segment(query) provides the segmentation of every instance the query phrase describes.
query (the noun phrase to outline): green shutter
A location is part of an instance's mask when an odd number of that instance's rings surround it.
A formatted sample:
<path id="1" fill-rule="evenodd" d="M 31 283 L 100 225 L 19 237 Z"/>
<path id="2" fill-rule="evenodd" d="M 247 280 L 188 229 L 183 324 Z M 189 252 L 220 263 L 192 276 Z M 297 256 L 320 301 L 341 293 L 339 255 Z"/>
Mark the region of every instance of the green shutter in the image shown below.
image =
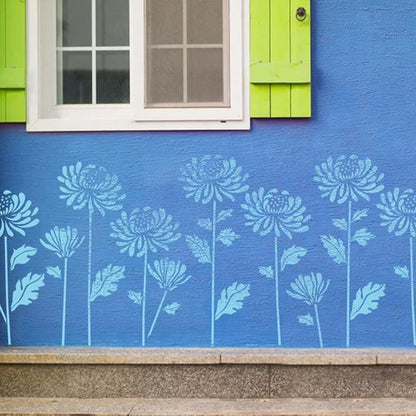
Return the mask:
<path id="1" fill-rule="evenodd" d="M 310 53 L 310 0 L 250 0 L 250 7 L 250 72 L 251 87 L 250 91 L 251 107 L 251 117 L 311 117 Z M 302 21 L 297 19 L 296 14 L 299 7 L 306 9 L 306 18 Z"/>
<path id="2" fill-rule="evenodd" d="M 26 120 L 25 74 L 25 0 L 0 0 L 0 122 L 21 122 Z"/>

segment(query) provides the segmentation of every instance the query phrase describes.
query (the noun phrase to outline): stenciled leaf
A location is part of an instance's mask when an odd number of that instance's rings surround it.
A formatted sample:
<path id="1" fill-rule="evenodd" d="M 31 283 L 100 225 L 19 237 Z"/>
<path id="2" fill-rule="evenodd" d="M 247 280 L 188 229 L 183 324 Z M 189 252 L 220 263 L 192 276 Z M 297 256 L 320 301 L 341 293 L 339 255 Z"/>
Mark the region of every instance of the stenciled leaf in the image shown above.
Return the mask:
<path id="1" fill-rule="evenodd" d="M 341 230 L 346 231 L 347 229 L 347 223 L 345 218 L 341 218 L 343 219 L 333 219 L 332 221 L 333 225 Z"/>
<path id="2" fill-rule="evenodd" d="M 14 291 L 12 297 L 11 311 L 13 312 L 18 307 L 22 305 L 28 305 L 38 298 L 39 293 L 38 292 L 40 288 L 44 286 L 44 274 L 35 274 L 29 273 L 24 277 L 17 281 L 15 290 Z"/>
<path id="3" fill-rule="evenodd" d="M 409 277 L 409 271 L 407 267 L 408 266 L 397 266 L 393 268 L 395 273 L 396 274 L 405 279 L 408 279 Z"/>
<path id="4" fill-rule="evenodd" d="M 354 222 L 359 221 L 359 220 L 368 216 L 368 213 L 369 209 L 365 209 L 361 210 L 357 210 L 356 213 L 355 211 L 352 217 L 352 222 Z"/>
<path id="5" fill-rule="evenodd" d="M 131 290 L 129 290 L 128 293 L 128 297 L 136 304 L 141 305 L 142 301 L 142 296 L 141 292 L 135 292 Z"/>
<path id="6" fill-rule="evenodd" d="M 329 236 L 325 235 L 321 235 L 321 239 L 323 246 L 327 249 L 328 253 L 333 260 L 338 264 L 342 263 L 346 263 L 346 254 L 345 247 L 342 240 L 336 238 L 330 235 Z"/>
<path id="7" fill-rule="evenodd" d="M 62 275 L 61 270 L 59 266 L 49 266 L 47 267 L 46 268 L 46 273 L 53 278 L 60 279 L 62 278 Z"/>
<path id="8" fill-rule="evenodd" d="M 217 307 L 215 315 L 215 321 L 225 314 L 231 315 L 235 313 L 243 308 L 243 301 L 246 297 L 250 296 L 249 289 L 250 291 L 250 284 L 246 284 L 234 282 L 233 284 L 226 289 L 222 289 L 221 296 L 217 303 Z"/>
<path id="9" fill-rule="evenodd" d="M 198 225 L 202 228 L 209 231 L 212 231 L 212 223 L 210 219 L 198 219 Z"/>
<path id="10" fill-rule="evenodd" d="M 175 315 L 177 311 L 180 307 L 180 304 L 177 302 L 173 302 L 173 303 L 166 305 L 163 309 L 167 314 L 171 315 Z"/>
<path id="11" fill-rule="evenodd" d="M 216 223 L 218 223 L 232 216 L 233 209 L 224 209 L 226 210 L 221 210 L 218 214 L 216 219 Z"/>
<path id="12" fill-rule="evenodd" d="M 358 243 L 358 244 L 362 246 L 366 246 L 367 245 L 369 240 L 375 238 L 375 235 L 370 232 L 365 228 L 364 228 L 357 230 L 354 234 L 352 241 L 354 241 Z"/>
<path id="13" fill-rule="evenodd" d="M 370 282 L 365 286 L 357 290 L 356 297 L 353 302 L 351 312 L 350 319 L 352 320 L 361 314 L 366 315 L 370 313 L 378 308 L 378 302 L 381 297 L 385 296 L 384 289 L 385 291 L 385 284 L 379 284 Z"/>
<path id="14" fill-rule="evenodd" d="M 34 256 L 37 252 L 36 248 L 24 245 L 22 245 L 22 246 L 16 249 L 14 249 L 10 259 L 10 271 L 14 270 L 15 266 L 20 264 L 21 265 L 28 263 L 30 261 L 30 257 Z"/>
<path id="15" fill-rule="evenodd" d="M 314 326 L 314 320 L 310 313 L 309 313 L 306 315 L 298 316 L 297 318 L 299 323 L 308 326 Z"/>
<path id="16" fill-rule="evenodd" d="M 210 248 L 207 241 L 198 237 L 198 236 L 194 235 L 192 236 L 186 236 L 186 241 L 189 247 L 194 255 L 198 260 L 198 262 L 205 264 L 206 263 L 211 263 L 211 259 Z"/>
<path id="17" fill-rule="evenodd" d="M 274 272 L 272 266 L 259 266 L 259 273 L 269 279 L 273 279 L 274 277 Z"/>
<path id="18" fill-rule="evenodd" d="M 98 297 L 101 296 L 105 297 L 110 295 L 118 289 L 118 284 L 119 280 L 125 278 L 124 274 L 125 266 L 112 266 L 111 264 L 105 268 L 97 273 L 94 281 L 92 285 L 89 301 L 92 302 Z"/>
<path id="19" fill-rule="evenodd" d="M 307 254 L 307 250 L 304 248 L 294 245 L 293 246 L 283 251 L 283 253 L 281 259 L 281 271 L 283 271 L 287 265 L 294 265 L 298 263 L 300 261 L 301 257 L 305 256 Z"/>
<path id="20" fill-rule="evenodd" d="M 241 237 L 230 228 L 226 228 L 228 229 L 221 230 L 221 231 L 217 237 L 216 240 L 221 242 L 228 247 L 232 245 L 232 243 L 237 239 Z"/>

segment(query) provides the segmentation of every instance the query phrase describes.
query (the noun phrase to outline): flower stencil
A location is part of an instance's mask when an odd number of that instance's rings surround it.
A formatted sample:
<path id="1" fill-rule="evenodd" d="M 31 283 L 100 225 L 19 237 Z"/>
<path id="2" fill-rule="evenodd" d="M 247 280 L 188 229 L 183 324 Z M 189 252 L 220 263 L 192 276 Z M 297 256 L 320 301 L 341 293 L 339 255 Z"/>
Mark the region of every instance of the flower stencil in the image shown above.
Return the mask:
<path id="1" fill-rule="evenodd" d="M 273 230 L 275 235 L 279 238 L 283 233 L 290 239 L 292 239 L 292 233 L 298 233 L 305 232 L 310 228 L 305 224 L 311 219 L 310 215 L 305 215 L 306 208 L 302 204 L 301 197 L 293 197 L 286 190 L 279 193 L 277 189 L 272 189 L 266 193 L 262 187 L 257 191 L 250 194 L 246 194 L 246 203 L 241 206 L 247 211 L 245 215 L 247 220 L 246 225 L 253 227 L 253 231 L 258 233 L 262 236 L 266 235 Z"/>
<path id="2" fill-rule="evenodd" d="M 58 181 L 62 183 L 59 190 L 62 192 L 61 199 L 66 199 L 67 206 L 72 206 L 74 210 L 79 210 L 87 206 L 89 211 L 94 212 L 96 208 L 104 217 L 106 210 L 119 210 L 123 207 L 119 202 L 124 199 L 125 195 L 120 193 L 121 188 L 116 175 L 109 174 L 105 168 L 90 164 L 84 167 L 80 161 L 74 165 L 62 167 L 62 176 L 58 176 Z"/>
<path id="3" fill-rule="evenodd" d="M 296 280 L 290 284 L 292 290 L 287 290 L 287 294 L 293 298 L 304 302 L 308 305 L 314 307 L 316 325 L 319 339 L 320 347 L 323 348 L 323 343 L 320 323 L 318 310 L 318 306 L 329 286 L 330 280 L 324 281 L 322 277 L 321 273 L 312 273 L 310 275 L 302 276 L 300 274 Z M 299 322 L 303 323 L 307 322 L 307 325 L 314 325 L 313 318 L 309 315 L 298 317 Z"/>
<path id="4" fill-rule="evenodd" d="M 186 266 L 180 262 L 176 262 L 169 259 L 170 258 L 166 258 L 159 261 L 154 261 L 154 269 L 149 265 L 148 267 L 150 275 L 154 277 L 158 283 L 161 289 L 169 291 L 173 290 L 179 286 L 183 284 L 192 277 L 186 275 Z"/>
<path id="5" fill-rule="evenodd" d="M 291 195 L 286 191 L 279 192 L 276 187 L 266 192 L 264 188 L 260 187 L 258 191 L 254 191 L 245 195 L 245 202 L 241 207 L 245 210 L 246 226 L 252 227 L 253 231 L 261 236 L 265 236 L 273 232 L 274 238 L 274 266 L 259 266 L 260 273 L 275 281 L 275 287 L 276 321 L 277 343 L 280 347 L 282 343 L 280 319 L 280 292 L 279 287 L 280 281 L 279 272 L 283 272 L 286 266 L 297 264 L 300 260 L 300 258 L 306 255 L 307 250 L 302 247 L 294 245 L 282 252 L 279 265 L 278 238 L 285 237 L 291 240 L 294 233 L 302 233 L 309 230 L 308 223 L 312 217 L 306 214 L 306 208 L 302 205 L 302 201 L 300 197 Z"/>
<path id="6" fill-rule="evenodd" d="M 310 306 L 318 304 L 327 290 L 331 280 L 323 281 L 321 273 L 316 273 L 316 276 L 312 271 L 311 275 L 304 276 L 300 275 L 291 285 L 292 291 L 288 290 L 287 293 L 292 297 L 296 299 L 301 300 Z"/>
<path id="7" fill-rule="evenodd" d="M 62 171 L 62 176 L 58 176 L 57 179 L 60 183 L 59 189 L 62 193 L 59 198 L 66 200 L 67 206 L 71 206 L 74 210 L 80 210 L 86 207 L 88 208 L 88 277 L 87 317 L 88 345 L 91 346 L 91 301 L 92 279 L 92 263 L 93 215 L 97 210 L 104 217 L 106 210 L 115 211 L 122 209 L 122 202 L 125 198 L 125 194 L 120 194 L 121 188 L 117 176 L 108 172 L 106 168 L 92 164 L 84 166 L 78 161 L 75 165 L 63 166 Z"/>
<path id="8" fill-rule="evenodd" d="M 398 236 L 402 235 L 408 231 L 412 237 L 416 237 L 416 194 L 413 189 L 407 189 L 401 193 L 400 192 L 399 188 L 395 188 L 392 192 L 388 192 L 385 194 L 381 194 L 381 203 L 377 204 L 377 206 L 382 212 L 379 217 L 383 220 L 381 224 L 383 226 L 387 226 L 389 232 L 393 232 Z"/>
<path id="9" fill-rule="evenodd" d="M 370 240 L 376 237 L 366 228 L 362 228 L 352 233 L 352 224 L 368 216 L 368 208 L 352 212 L 352 202 L 358 202 L 359 197 L 369 202 L 371 195 L 382 191 L 385 187 L 380 183 L 384 176 L 382 173 L 378 173 L 378 169 L 369 158 L 360 159 L 355 155 L 346 156 L 342 155 L 333 160 L 330 156 L 326 162 L 316 166 L 314 180 L 318 185 L 322 197 L 328 197 L 330 202 L 341 204 L 348 201 L 348 210 L 346 218 L 332 220 L 333 225 L 340 230 L 346 232 L 346 248 L 343 241 L 331 235 L 321 235 L 321 243 L 336 264 L 346 263 L 346 283 L 347 288 L 346 305 L 346 347 L 350 346 L 350 321 L 360 314 L 365 315 L 377 308 L 379 298 L 384 296 L 384 285 L 375 284 L 376 290 L 372 291 L 367 300 L 376 307 L 372 308 L 367 308 L 367 302 L 361 302 L 362 307 L 351 313 L 351 244 L 355 242 L 362 247 L 366 246 Z M 352 304 L 356 305 L 360 304 L 357 299 Z M 361 289 L 357 293 L 358 297 L 361 293 Z M 368 287 L 367 285 L 362 290 Z"/>
<path id="10" fill-rule="evenodd" d="M 5 190 L 0 196 L 0 237 L 6 236 L 13 237 L 15 231 L 25 237 L 25 228 L 30 228 L 35 226 L 39 223 L 39 219 L 33 218 L 38 212 L 38 207 L 32 207 L 32 202 L 26 199 L 24 193 L 14 194 L 10 190 Z"/>
<path id="11" fill-rule="evenodd" d="M 383 185 L 379 183 L 385 175 L 377 173 L 378 169 L 374 166 L 369 158 L 361 160 L 355 155 L 348 156 L 341 155 L 334 162 L 332 157 L 328 157 L 327 161 L 315 167 L 316 176 L 313 179 L 320 184 L 318 189 L 322 191 L 322 197 L 329 197 L 330 202 L 336 202 L 340 205 L 349 199 L 357 201 L 359 196 L 368 201 L 369 201 L 369 194 L 373 194 L 383 190 Z"/>
<path id="12" fill-rule="evenodd" d="M 65 227 L 60 227 L 56 226 L 45 235 L 45 240 L 40 239 L 41 244 L 47 249 L 51 251 L 64 260 L 63 287 L 62 314 L 61 339 L 61 345 L 65 346 L 66 328 L 66 314 L 67 294 L 68 260 L 82 244 L 85 238 L 84 236 L 79 236 L 77 229 L 69 226 Z M 60 267 L 52 268 L 48 269 L 53 271 L 53 277 L 61 278 Z"/>
<path id="13" fill-rule="evenodd" d="M 164 259 L 154 262 L 154 269 L 149 264 L 148 268 L 150 275 L 155 278 L 159 286 L 164 292 L 151 326 L 147 336 L 150 337 L 152 333 L 166 298 L 167 293 L 175 289 L 179 286 L 187 282 L 192 276 L 186 274 L 187 267 L 179 261 L 176 262 L 165 257 Z M 179 306 L 179 305 L 176 301 L 174 304 L 168 305 L 167 313 L 171 313 L 174 314 Z"/>
<path id="14" fill-rule="evenodd" d="M 220 242 L 229 247 L 240 236 L 230 228 L 218 230 L 218 223 L 232 217 L 232 209 L 225 209 L 217 212 L 217 203 L 225 202 L 225 198 L 235 202 L 235 194 L 239 194 L 248 190 L 248 186 L 245 182 L 249 176 L 242 173 L 242 167 L 238 166 L 234 158 L 227 159 L 219 155 L 206 155 L 200 158 L 193 158 L 181 167 L 182 176 L 178 179 L 186 184 L 183 187 L 187 199 L 193 198 L 196 203 L 208 204 L 212 202 L 212 218 L 198 218 L 198 225 L 205 230 L 211 232 L 211 243 L 196 235 L 187 235 L 186 240 L 189 247 L 200 263 L 211 263 L 211 346 L 215 345 L 215 321 L 224 314 L 216 314 L 215 308 L 216 284 L 216 244 Z M 234 301 L 236 292 L 240 286 L 236 282 L 225 291 Z M 244 292 L 244 297 L 249 295 L 248 290 Z M 238 310 L 231 307 L 228 312 Z"/>
<path id="15" fill-rule="evenodd" d="M 0 196 L 0 238 L 3 237 L 4 245 L 4 268 L 5 290 L 5 313 L 0 304 L 0 312 L 5 322 L 7 329 L 7 343 L 11 346 L 11 332 L 10 313 L 9 290 L 9 269 L 8 246 L 8 237 L 14 237 L 15 233 L 25 236 L 26 234 L 24 229 L 30 228 L 35 226 L 39 223 L 39 219 L 34 218 L 38 212 L 38 207 L 32 207 L 32 202 L 26 199 L 24 193 L 14 194 L 10 190 L 5 190 Z M 25 247 L 24 245 L 16 250 L 14 253 L 25 258 L 24 262 L 19 262 L 16 264 L 23 264 L 29 261 L 29 255 L 24 255 Z M 21 285 L 24 280 L 22 287 L 24 287 L 23 295 L 19 299 L 26 299 L 25 295 L 31 291 L 26 288 L 25 283 L 30 284 L 30 276 L 26 279 L 19 280 L 17 284 Z M 31 256 L 35 254 L 37 250 L 31 247 L 26 247 L 32 252 Z M 15 303 L 12 311 L 16 308 L 19 303 Z M 43 275 L 39 275 L 42 282 L 43 287 Z M 38 288 L 41 286 L 33 285 L 32 288 Z M 33 299 L 36 299 L 37 295 L 33 294 Z M 14 264 L 11 268 L 13 271 Z M 17 293 L 15 289 L 14 294 Z"/>
<path id="16" fill-rule="evenodd" d="M 247 174 L 242 175 L 242 168 L 238 166 L 234 158 L 226 159 L 218 155 L 212 156 L 206 155 L 201 158 L 192 158 L 191 162 L 186 164 L 181 168 L 182 176 L 180 180 L 185 182 L 184 191 L 185 189 L 187 198 L 194 198 L 195 202 L 206 204 L 210 202 L 214 199 L 218 201 L 223 201 L 224 197 L 234 201 L 234 194 L 245 192 L 248 188 L 248 185 L 244 184 L 248 176 Z"/>
<path id="17" fill-rule="evenodd" d="M 124 210 L 121 214 L 121 218 L 111 223 L 113 231 L 110 236 L 119 240 L 115 243 L 121 248 L 119 252 L 123 253 L 128 252 L 130 257 L 136 256 L 141 257 L 149 250 L 154 253 L 159 249 L 169 250 L 167 244 L 174 242 L 181 236 L 177 231 L 179 224 L 173 221 L 172 215 L 167 215 L 164 209 L 153 210 L 149 207 L 143 208 L 135 208 L 129 216 Z"/>
<path id="18" fill-rule="evenodd" d="M 130 215 L 123 211 L 120 218 L 111 223 L 112 230 L 111 237 L 116 238 L 116 243 L 120 248 L 120 253 L 126 253 L 131 257 L 144 257 L 143 274 L 143 293 L 137 293 L 137 299 L 140 299 L 142 310 L 142 323 L 141 328 L 142 346 L 145 346 L 146 339 L 145 335 L 146 325 L 147 274 L 148 270 L 148 256 L 149 252 L 155 253 L 161 249 L 168 251 L 168 244 L 173 243 L 181 237 L 181 233 L 177 232 L 179 225 L 171 215 L 166 214 L 164 209 L 153 210 L 150 206 L 143 208 L 137 208 L 132 211 Z"/>
<path id="19" fill-rule="evenodd" d="M 81 238 L 78 234 L 78 230 L 69 226 L 65 227 L 59 227 L 55 226 L 50 232 L 45 234 L 45 241 L 41 239 L 39 240 L 44 247 L 53 252 L 60 258 L 70 258 L 74 253 L 76 249 L 80 247 L 86 237 L 82 236 Z"/>
<path id="20" fill-rule="evenodd" d="M 395 188 L 392 192 L 390 191 L 385 194 L 381 194 L 381 202 L 376 206 L 381 210 L 380 217 L 382 221 L 380 225 L 387 227 L 388 231 L 398 236 L 402 236 L 408 232 L 409 236 L 409 248 L 410 270 L 405 266 L 396 266 L 394 269 L 396 274 L 407 279 L 410 277 L 410 291 L 411 309 L 412 325 L 413 345 L 416 346 L 416 327 L 414 281 L 414 254 L 413 245 L 416 234 L 416 194 L 414 190 L 409 188 L 401 192 L 399 188 Z"/>

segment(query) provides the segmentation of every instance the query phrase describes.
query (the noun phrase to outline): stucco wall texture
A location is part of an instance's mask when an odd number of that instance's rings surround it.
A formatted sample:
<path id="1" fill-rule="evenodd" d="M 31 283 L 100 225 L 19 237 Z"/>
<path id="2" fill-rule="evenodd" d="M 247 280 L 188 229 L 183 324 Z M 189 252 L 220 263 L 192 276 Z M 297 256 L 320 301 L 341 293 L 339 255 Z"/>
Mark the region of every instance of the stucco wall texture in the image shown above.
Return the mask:
<path id="1" fill-rule="evenodd" d="M 24 125 L 0 125 L 0 306 L 0 345 L 190 346 L 280 347 L 412 347 L 416 344 L 414 280 L 416 205 L 415 95 L 416 85 L 415 25 L 416 9 L 409 3 L 398 5 L 386 0 L 361 1 L 315 0 L 312 6 L 312 49 L 313 117 L 307 120 L 254 120 L 249 132 L 216 132 L 26 133 Z"/>

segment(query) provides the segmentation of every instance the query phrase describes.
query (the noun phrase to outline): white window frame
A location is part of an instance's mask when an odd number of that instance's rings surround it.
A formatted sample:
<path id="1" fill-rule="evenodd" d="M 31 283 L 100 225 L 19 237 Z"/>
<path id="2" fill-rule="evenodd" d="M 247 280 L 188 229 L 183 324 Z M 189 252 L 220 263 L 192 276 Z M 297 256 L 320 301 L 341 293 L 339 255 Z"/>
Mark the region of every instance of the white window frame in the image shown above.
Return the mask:
<path id="1" fill-rule="evenodd" d="M 56 36 L 56 0 L 29 0 L 27 4 L 27 131 L 70 131 L 159 130 L 246 130 L 250 128 L 249 99 L 249 0 L 229 0 L 230 14 L 230 107 L 176 108 L 144 108 L 145 96 L 145 28 L 131 22 L 145 21 L 144 10 L 145 0 L 130 0 L 130 104 L 91 104 L 57 105 Z"/>

